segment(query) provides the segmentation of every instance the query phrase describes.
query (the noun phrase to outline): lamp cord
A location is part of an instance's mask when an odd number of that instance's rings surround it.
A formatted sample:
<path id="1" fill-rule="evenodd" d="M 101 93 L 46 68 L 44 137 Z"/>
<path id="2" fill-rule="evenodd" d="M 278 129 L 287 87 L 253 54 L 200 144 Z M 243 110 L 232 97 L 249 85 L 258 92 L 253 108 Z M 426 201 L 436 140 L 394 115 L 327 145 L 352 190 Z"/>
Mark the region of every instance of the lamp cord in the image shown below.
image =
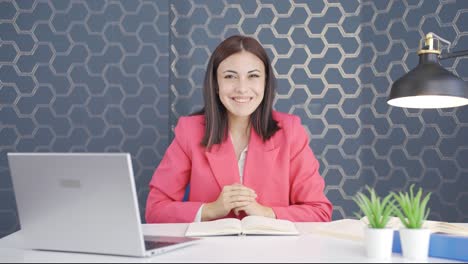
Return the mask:
<path id="1" fill-rule="evenodd" d="M 441 60 L 452 58 L 460 57 L 464 56 L 468 56 L 468 50 L 463 50 L 465 51 L 460 51 L 448 53 L 442 54 L 439 57 L 440 61 Z"/>
<path id="2" fill-rule="evenodd" d="M 442 42 L 446 43 L 447 45 L 447 51 L 445 54 L 441 54 L 439 57 L 440 60 L 442 60 L 450 58 L 460 57 L 464 56 L 468 56 L 468 50 L 454 52 L 450 52 L 451 42 L 443 38 L 432 32 L 430 32 L 430 33 Z"/>
<path id="3" fill-rule="evenodd" d="M 441 41 L 447 44 L 447 52 L 450 52 L 451 42 L 450 42 L 447 40 L 443 38 L 432 32 L 429 33 L 431 34 Z"/>

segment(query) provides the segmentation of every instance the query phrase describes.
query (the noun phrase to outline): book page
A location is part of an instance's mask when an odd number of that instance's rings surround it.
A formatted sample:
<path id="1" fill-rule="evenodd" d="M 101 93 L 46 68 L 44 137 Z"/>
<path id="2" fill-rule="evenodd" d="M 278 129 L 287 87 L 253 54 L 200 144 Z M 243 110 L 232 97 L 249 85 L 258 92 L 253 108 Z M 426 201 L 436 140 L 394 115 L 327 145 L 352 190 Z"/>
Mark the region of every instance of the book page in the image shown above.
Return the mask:
<path id="1" fill-rule="evenodd" d="M 333 222 L 322 223 L 311 232 L 329 236 L 350 240 L 356 241 L 360 241 L 364 239 L 364 229 L 366 225 L 364 221 L 353 219 L 340 219 L 342 220 L 331 221 Z"/>
<path id="2" fill-rule="evenodd" d="M 345 239 L 357 241 L 364 239 L 364 228 L 368 225 L 368 221 L 366 217 L 364 217 L 359 220 L 355 219 L 342 219 L 327 223 L 324 223 L 314 229 L 312 232 Z M 468 228 L 463 226 L 447 222 L 433 221 L 428 220 L 424 222 L 423 227 L 430 229 L 432 233 L 443 233 L 453 235 L 468 236 Z M 401 228 L 405 228 L 398 217 L 391 217 L 386 226 L 387 228 L 391 228 L 398 231 Z"/>
<path id="3" fill-rule="evenodd" d="M 451 235 L 464 236 L 468 236 L 468 229 L 467 227 L 451 223 L 446 222 L 430 221 L 426 221 L 425 226 L 435 233 L 442 233 Z"/>
<path id="4" fill-rule="evenodd" d="M 211 221 L 190 223 L 186 231 L 185 236 L 191 237 L 198 236 L 209 236 L 228 235 L 241 234 L 241 223 L 239 219 L 233 218 L 228 218 L 226 219 L 222 219 Z"/>
<path id="5" fill-rule="evenodd" d="M 248 216 L 242 219 L 242 228 L 243 234 L 271 235 L 300 235 L 294 223 L 290 221 L 270 218 L 266 217 L 258 216 Z"/>
<path id="6" fill-rule="evenodd" d="M 443 233 L 447 234 L 464 236 L 468 236 L 468 228 L 463 226 L 452 223 L 440 221 L 425 220 L 423 224 L 423 228 L 427 228 L 431 230 L 431 233 Z M 388 221 L 387 227 L 397 230 L 401 228 L 405 228 L 401 221 L 398 217 L 393 217 Z M 362 220 L 367 224 L 367 218 L 363 217 Z"/>

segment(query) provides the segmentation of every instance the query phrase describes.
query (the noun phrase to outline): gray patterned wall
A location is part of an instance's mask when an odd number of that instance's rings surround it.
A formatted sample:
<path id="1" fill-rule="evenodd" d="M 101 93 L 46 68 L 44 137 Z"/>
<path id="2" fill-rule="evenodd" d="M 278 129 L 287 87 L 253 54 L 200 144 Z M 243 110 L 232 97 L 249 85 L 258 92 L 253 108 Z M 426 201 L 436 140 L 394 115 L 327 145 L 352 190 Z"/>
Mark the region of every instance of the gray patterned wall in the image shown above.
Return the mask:
<path id="1" fill-rule="evenodd" d="M 169 103 L 169 1 L 130 1 L 74 0 L 0 1 L 0 200 L 0 236 L 18 229 L 15 201 L 6 156 L 9 151 L 71 152 L 131 152 L 140 204 L 143 210 L 148 190 L 148 183 L 167 146 L 169 129 L 168 121 Z"/>
<path id="2" fill-rule="evenodd" d="M 77 0 L 70 1 L 23 0 L 0 2 L 0 237 L 18 229 L 16 209 L 6 157 L 8 151 L 43 151 L 131 152 L 133 160 L 142 215 L 148 190 L 147 185 L 172 136 L 169 128 L 175 125 L 179 116 L 187 114 L 202 107 L 201 86 L 209 55 L 220 41 L 230 35 L 240 33 L 255 36 L 266 47 L 278 78 L 278 94 L 274 109 L 299 115 L 310 134 L 312 147 L 321 164 L 321 173 L 327 184 L 326 193 L 335 206 L 333 218 L 351 217 L 357 208 L 351 200 L 352 196 L 366 184 L 375 187 L 381 194 L 408 187 L 412 182 L 434 193 L 431 199 L 431 220 L 468 221 L 468 107 L 443 110 L 409 110 L 390 107 L 385 103 L 391 83 L 417 64 L 416 50 L 421 37 L 431 31 L 452 42 L 455 50 L 468 49 L 468 0 L 323 1 L 275 1 L 269 0 L 217 1 L 183 0 L 165 1 L 119 1 Z M 468 80 L 468 57 L 443 61 L 443 65 Z"/>
<path id="3" fill-rule="evenodd" d="M 228 1 L 194 1 L 171 1 L 171 86 L 170 95 L 171 101 L 170 122 L 173 127 L 179 116 L 188 114 L 202 106 L 201 88 L 204 72 L 210 53 L 221 40 L 233 34 L 246 34 L 254 36 L 267 48 L 278 79 L 278 96 L 274 106 L 277 110 L 299 115 L 310 133 L 311 146 L 321 163 L 321 173 L 327 184 L 326 193 L 335 206 L 333 218 L 354 217 L 353 212 L 359 209 L 350 198 L 366 184 L 375 187 L 379 194 L 385 195 L 391 190 L 400 190 L 414 183 L 433 193 L 430 219 L 452 221 L 468 221 L 468 107 L 444 110 L 412 110 L 393 108 L 387 105 L 386 100 L 392 82 L 417 65 L 418 57 L 416 53 L 420 38 L 431 31 L 453 43 L 453 50 L 468 49 L 468 1 L 411 0 L 337 1 L 304 0 L 288 1 Z M 468 57 L 443 61 L 443 65 L 468 80 Z"/>

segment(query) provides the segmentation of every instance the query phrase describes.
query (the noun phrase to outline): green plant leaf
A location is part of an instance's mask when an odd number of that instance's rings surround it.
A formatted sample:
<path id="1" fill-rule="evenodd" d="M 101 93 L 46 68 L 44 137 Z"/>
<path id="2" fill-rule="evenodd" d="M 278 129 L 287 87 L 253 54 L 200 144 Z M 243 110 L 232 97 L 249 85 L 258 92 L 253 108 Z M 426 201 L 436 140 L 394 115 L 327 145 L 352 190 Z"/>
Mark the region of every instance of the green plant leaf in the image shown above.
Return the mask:
<path id="1" fill-rule="evenodd" d="M 392 196 L 397 205 L 398 206 L 393 206 L 395 215 L 397 215 L 404 226 L 408 228 L 421 228 L 424 222 L 427 218 L 430 210 L 427 206 L 431 193 L 428 193 L 423 199 L 422 196 L 423 192 L 421 187 L 415 194 L 414 189 L 413 191 L 414 185 L 413 183 L 410 187 L 409 192 L 400 192 L 396 193 L 392 192 Z"/>
<path id="2" fill-rule="evenodd" d="M 363 194 L 362 192 L 358 192 L 356 196 L 352 200 L 357 204 L 360 209 L 367 218 L 369 222 L 369 226 L 373 228 L 385 228 L 391 216 L 394 212 L 394 203 L 390 194 L 382 199 L 376 194 L 375 190 L 367 186 L 366 187 L 367 192 L 368 190 L 368 195 Z M 359 214 L 355 213 L 356 217 L 361 217 Z"/>

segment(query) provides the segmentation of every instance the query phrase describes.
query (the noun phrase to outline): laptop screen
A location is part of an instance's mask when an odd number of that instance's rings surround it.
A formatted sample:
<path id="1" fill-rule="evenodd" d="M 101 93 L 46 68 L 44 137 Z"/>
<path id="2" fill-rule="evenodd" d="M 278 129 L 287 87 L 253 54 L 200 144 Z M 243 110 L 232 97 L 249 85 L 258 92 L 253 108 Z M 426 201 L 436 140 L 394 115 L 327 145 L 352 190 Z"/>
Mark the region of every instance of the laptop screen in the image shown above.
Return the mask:
<path id="1" fill-rule="evenodd" d="M 50 250 L 138 256 L 146 255 L 135 184 L 130 155 L 126 153 L 8 153 L 8 157 L 17 204 L 22 233 L 28 248 Z M 175 248 L 175 244 L 186 244 L 174 239 L 165 239 L 159 238 L 146 246 L 161 247 L 170 244 L 170 248 Z"/>

